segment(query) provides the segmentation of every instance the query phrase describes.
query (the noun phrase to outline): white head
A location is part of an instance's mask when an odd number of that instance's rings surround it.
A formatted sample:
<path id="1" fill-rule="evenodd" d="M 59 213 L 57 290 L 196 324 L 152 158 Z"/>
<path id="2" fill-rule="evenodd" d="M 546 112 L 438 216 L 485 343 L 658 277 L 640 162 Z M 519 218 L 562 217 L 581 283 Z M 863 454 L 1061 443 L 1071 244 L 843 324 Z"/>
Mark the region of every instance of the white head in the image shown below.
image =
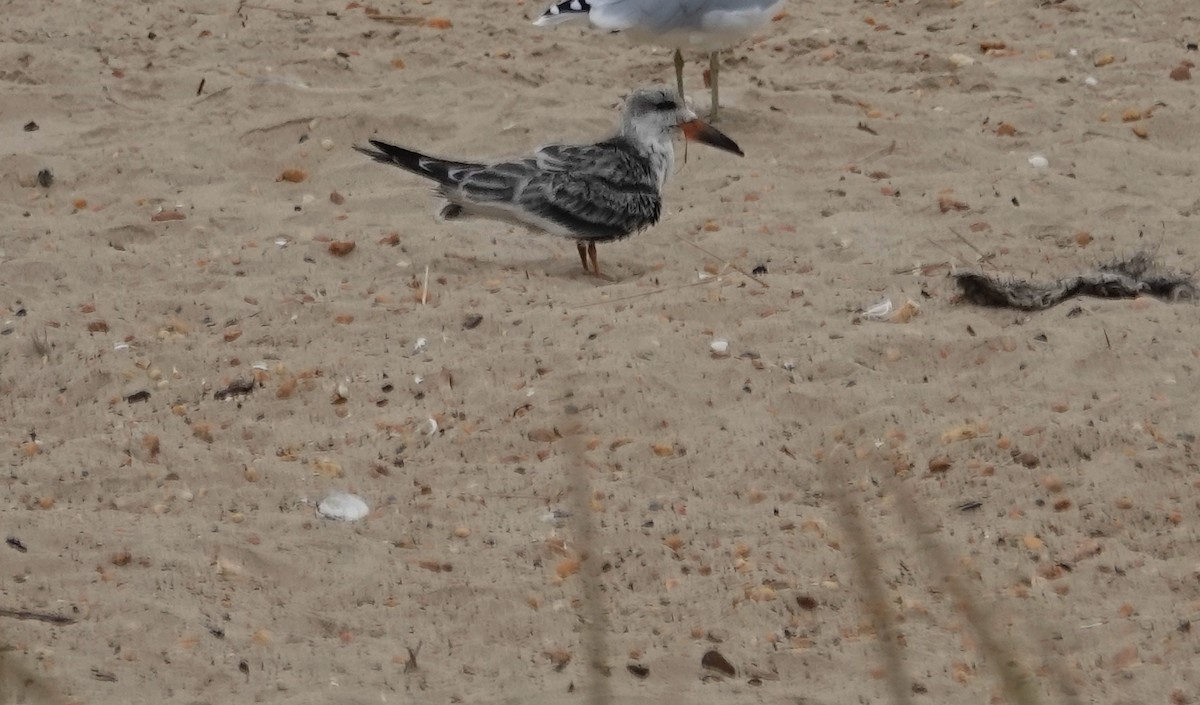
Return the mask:
<path id="1" fill-rule="evenodd" d="M 698 141 L 720 149 L 744 156 L 737 144 L 722 133 L 699 119 L 694 111 L 682 101 L 674 90 L 664 86 L 654 86 L 636 90 L 626 99 L 621 120 L 621 133 L 640 142 L 653 144 L 665 139 L 669 140 L 676 130 L 680 130 L 686 139 Z"/>

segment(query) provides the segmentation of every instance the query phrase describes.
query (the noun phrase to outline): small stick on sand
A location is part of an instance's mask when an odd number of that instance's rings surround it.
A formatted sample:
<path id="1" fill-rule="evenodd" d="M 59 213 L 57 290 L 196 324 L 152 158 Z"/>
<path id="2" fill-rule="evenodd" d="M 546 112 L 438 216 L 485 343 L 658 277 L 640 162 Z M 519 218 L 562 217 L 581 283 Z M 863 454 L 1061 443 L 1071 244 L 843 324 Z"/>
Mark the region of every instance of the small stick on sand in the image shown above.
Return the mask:
<path id="1" fill-rule="evenodd" d="M 692 242 L 687 240 L 680 236 L 676 235 L 677 239 L 687 244 L 716 259 L 735 271 L 754 281 L 764 288 L 771 288 L 768 284 L 762 280 L 727 260 Z"/>
<path id="2" fill-rule="evenodd" d="M 419 641 L 415 648 L 405 646 L 409 657 L 404 666 L 404 673 L 409 673 L 418 670 L 417 657 L 423 643 Z"/>
<path id="3" fill-rule="evenodd" d="M 252 9 L 273 12 L 279 15 L 287 15 L 311 17 L 318 17 L 327 16 L 326 12 L 312 12 L 297 10 L 284 9 L 247 3 L 244 2 L 239 4 L 237 14 L 240 15 L 242 9 Z"/>
<path id="4" fill-rule="evenodd" d="M 965 258 L 957 253 L 952 251 L 946 246 L 936 241 L 931 237 L 926 234 L 925 238 L 927 242 L 951 256 L 960 261 L 967 266 L 971 266 L 971 263 Z M 981 256 L 978 261 L 985 263 L 990 263 L 992 256 Z M 952 263 L 950 263 L 953 272 L 954 267 Z"/>
<path id="5" fill-rule="evenodd" d="M 259 132 L 265 132 L 286 127 L 297 124 L 301 124 L 310 122 L 314 119 L 314 115 L 290 119 L 279 123 L 260 127 L 252 128 L 241 135 L 242 139 L 252 134 Z"/>
<path id="6" fill-rule="evenodd" d="M 428 284 L 430 268 L 428 263 L 425 268 L 421 294 L 421 304 L 425 305 L 427 301 Z"/>
<path id="7" fill-rule="evenodd" d="M 375 15 L 371 14 L 366 16 L 372 20 L 385 22 L 400 25 L 421 25 L 425 23 L 426 19 L 422 17 L 416 16 L 388 15 Z"/>
<path id="8" fill-rule="evenodd" d="M 867 155 L 860 159 L 860 162 L 866 163 L 882 157 L 889 156 L 895 152 L 897 144 L 894 139 L 887 147 L 875 151 Z"/>
<path id="9" fill-rule="evenodd" d="M 231 86 L 227 86 L 211 93 L 206 94 L 193 102 L 195 103 L 199 103 L 212 98 L 225 94 L 231 90 Z"/>
<path id="10" fill-rule="evenodd" d="M 77 620 L 71 617 L 49 613 L 27 610 L 17 610 L 5 608 L 0 608 L 0 617 L 9 617 L 17 619 L 39 621 L 61 625 L 74 624 Z"/>
<path id="11" fill-rule="evenodd" d="M 989 262 L 993 255 L 989 255 L 984 253 L 979 249 L 965 237 L 952 228 L 949 228 L 954 235 L 971 249 L 977 253 L 980 262 L 985 263 Z"/>
<path id="12" fill-rule="evenodd" d="M 616 303 L 649 296 L 671 291 L 705 285 L 721 281 L 721 277 L 718 276 L 689 283 L 659 288 L 653 290 L 610 299 L 607 299 L 579 305 L 577 308 L 584 308 L 607 304 Z"/>

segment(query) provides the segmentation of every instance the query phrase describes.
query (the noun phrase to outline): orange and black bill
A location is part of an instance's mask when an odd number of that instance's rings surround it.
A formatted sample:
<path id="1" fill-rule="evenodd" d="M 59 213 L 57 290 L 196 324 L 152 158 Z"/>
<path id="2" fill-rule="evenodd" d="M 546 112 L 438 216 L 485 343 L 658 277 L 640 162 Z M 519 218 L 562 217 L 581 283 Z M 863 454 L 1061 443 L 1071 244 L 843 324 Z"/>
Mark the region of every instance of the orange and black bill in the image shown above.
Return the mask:
<path id="1" fill-rule="evenodd" d="M 699 119 L 694 119 L 681 123 L 680 127 L 686 139 L 703 143 L 725 151 L 733 153 L 739 156 L 744 156 L 743 152 L 733 140 L 712 126 Z"/>

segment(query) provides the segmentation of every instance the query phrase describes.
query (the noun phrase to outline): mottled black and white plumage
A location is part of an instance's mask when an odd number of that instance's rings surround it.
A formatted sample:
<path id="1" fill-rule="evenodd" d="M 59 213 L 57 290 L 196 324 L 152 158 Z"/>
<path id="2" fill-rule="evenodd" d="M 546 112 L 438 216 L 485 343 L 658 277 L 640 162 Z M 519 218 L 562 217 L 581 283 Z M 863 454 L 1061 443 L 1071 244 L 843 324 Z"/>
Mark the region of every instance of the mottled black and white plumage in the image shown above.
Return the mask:
<path id="1" fill-rule="evenodd" d="M 600 274 L 594 244 L 622 239 L 656 224 L 662 212 L 662 189 L 674 165 L 673 136 L 680 130 L 686 136 L 741 155 L 741 150 L 727 137 L 702 122 L 669 88 L 657 87 L 638 90 L 626 99 L 618 134 L 595 144 L 547 145 L 528 157 L 497 161 L 471 162 L 441 159 L 372 139 L 369 147 L 354 146 L 356 150 L 381 163 L 393 165 L 437 182 L 434 191 L 447 201 L 440 214 L 447 219 L 471 216 L 489 218 L 576 240 L 585 269 L 591 256 L 591 271 Z"/>
<path id="2" fill-rule="evenodd" d="M 545 25 L 569 19 L 574 15 L 585 16 L 591 12 L 591 3 L 586 0 L 563 0 L 552 5 L 545 10 L 535 23 Z"/>
<path id="3" fill-rule="evenodd" d="M 701 49 L 709 52 L 710 63 L 709 74 L 712 102 L 711 120 L 715 120 L 718 108 L 718 94 L 719 50 L 744 39 L 768 23 L 782 8 L 787 0 L 563 0 L 550 6 L 533 21 L 536 26 L 550 26 L 573 20 L 585 20 L 597 28 L 624 35 L 635 42 L 673 48 L 678 92 L 683 95 L 682 71 L 684 63 L 681 49 Z"/>

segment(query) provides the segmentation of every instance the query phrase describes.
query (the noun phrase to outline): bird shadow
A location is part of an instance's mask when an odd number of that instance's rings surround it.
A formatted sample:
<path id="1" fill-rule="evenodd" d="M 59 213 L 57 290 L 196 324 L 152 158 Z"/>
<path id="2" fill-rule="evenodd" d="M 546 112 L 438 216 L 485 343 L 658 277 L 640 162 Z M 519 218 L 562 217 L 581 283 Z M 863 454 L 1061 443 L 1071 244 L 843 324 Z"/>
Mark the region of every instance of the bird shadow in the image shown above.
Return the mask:
<path id="1" fill-rule="evenodd" d="M 540 275 L 557 281 L 592 283 L 596 288 L 620 284 L 640 279 L 650 271 L 648 267 L 612 258 L 601 261 L 602 273 L 598 276 L 584 271 L 572 252 L 570 256 L 565 254 L 534 259 L 509 258 L 451 253 L 444 253 L 439 264 L 435 265 L 438 273 L 465 276 L 525 275 L 529 279 Z"/>

